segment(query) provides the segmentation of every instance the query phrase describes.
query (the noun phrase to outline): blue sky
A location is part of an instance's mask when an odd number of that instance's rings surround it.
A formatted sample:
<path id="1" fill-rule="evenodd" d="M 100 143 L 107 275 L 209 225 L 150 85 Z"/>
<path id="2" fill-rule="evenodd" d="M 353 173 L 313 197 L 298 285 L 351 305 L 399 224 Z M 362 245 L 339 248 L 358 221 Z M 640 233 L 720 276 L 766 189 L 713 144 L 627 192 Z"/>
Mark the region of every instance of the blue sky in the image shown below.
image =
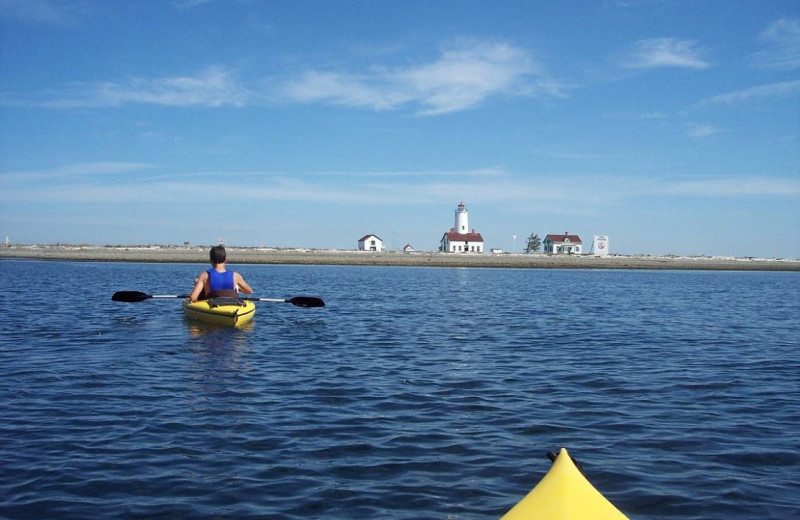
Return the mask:
<path id="1" fill-rule="evenodd" d="M 374 232 L 390 247 L 435 250 L 461 200 L 468 206 L 471 226 L 483 234 L 487 247 L 521 251 L 526 235 L 571 232 L 590 242 L 593 235 L 609 235 L 612 253 L 800 257 L 800 2 L 775 0 L 420 1 L 92 0 L 0 0 L 0 235 L 18 243 L 157 244 L 212 244 L 222 237 L 230 245 L 355 249 L 359 237 Z"/>

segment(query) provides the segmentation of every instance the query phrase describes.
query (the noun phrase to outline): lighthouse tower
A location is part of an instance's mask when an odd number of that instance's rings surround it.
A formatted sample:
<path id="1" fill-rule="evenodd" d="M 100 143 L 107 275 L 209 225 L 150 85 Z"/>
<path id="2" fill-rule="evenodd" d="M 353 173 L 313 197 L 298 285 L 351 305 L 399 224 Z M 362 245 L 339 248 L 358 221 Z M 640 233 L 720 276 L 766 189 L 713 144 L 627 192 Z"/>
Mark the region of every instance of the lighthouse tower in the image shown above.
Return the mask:
<path id="1" fill-rule="evenodd" d="M 454 229 L 456 233 L 465 234 L 469 232 L 468 217 L 468 212 L 463 202 L 460 202 L 455 211 L 455 225 Z"/>
<path id="2" fill-rule="evenodd" d="M 476 253 L 483 253 L 483 239 L 481 235 L 473 229 L 469 229 L 468 214 L 466 207 L 462 201 L 457 207 L 455 211 L 455 226 L 443 235 L 440 244 L 439 250 L 443 252 Z"/>

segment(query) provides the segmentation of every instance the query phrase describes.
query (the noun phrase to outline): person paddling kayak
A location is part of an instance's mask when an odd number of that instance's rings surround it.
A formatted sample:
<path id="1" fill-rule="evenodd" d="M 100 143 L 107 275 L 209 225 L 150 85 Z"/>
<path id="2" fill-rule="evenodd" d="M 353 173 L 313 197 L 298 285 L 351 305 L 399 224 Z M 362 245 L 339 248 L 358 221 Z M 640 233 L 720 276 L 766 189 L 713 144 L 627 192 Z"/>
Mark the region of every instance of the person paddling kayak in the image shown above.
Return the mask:
<path id="1" fill-rule="evenodd" d="M 210 248 L 210 260 L 212 268 L 201 273 L 198 277 L 189 298 L 191 302 L 216 297 L 237 296 L 239 291 L 248 294 L 252 294 L 253 290 L 238 272 L 226 270 L 226 262 L 227 258 L 224 246 L 220 245 Z"/>

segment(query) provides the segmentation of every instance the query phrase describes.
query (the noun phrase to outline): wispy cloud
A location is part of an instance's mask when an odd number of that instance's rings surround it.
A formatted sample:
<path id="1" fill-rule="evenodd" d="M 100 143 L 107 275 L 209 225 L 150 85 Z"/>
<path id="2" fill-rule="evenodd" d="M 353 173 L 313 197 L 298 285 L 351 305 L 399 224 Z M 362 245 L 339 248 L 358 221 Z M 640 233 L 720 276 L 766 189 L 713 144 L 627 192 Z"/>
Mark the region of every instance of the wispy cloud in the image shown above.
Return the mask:
<path id="1" fill-rule="evenodd" d="M 288 98 L 305 103 L 319 102 L 378 110 L 398 109 L 407 106 L 417 107 L 420 114 L 431 115 L 455 112 L 469 109 L 496 95 L 510 96 L 544 94 L 551 95 L 563 95 L 557 84 L 537 70 L 528 52 L 505 43 L 479 41 L 461 42 L 442 50 L 438 58 L 430 63 L 394 68 L 376 67 L 367 72 L 358 73 L 311 70 L 285 84 L 284 91 Z"/>
<path id="2" fill-rule="evenodd" d="M 764 50 L 755 53 L 751 56 L 753 65 L 759 68 L 785 70 L 792 70 L 800 67 L 800 19 L 790 19 L 782 18 L 769 25 L 760 36 L 761 40 L 765 42 L 766 46 Z"/>
<path id="3" fill-rule="evenodd" d="M 699 139 L 705 138 L 722 132 L 722 130 L 716 126 L 705 124 L 695 124 L 689 126 L 687 133 L 688 136 L 692 138 Z"/>
<path id="4" fill-rule="evenodd" d="M 657 38 L 637 41 L 632 50 L 628 59 L 624 65 L 628 68 L 639 69 L 645 69 L 669 67 L 700 69 L 708 68 L 710 64 L 701 58 L 702 50 L 697 47 L 697 42 L 690 40 L 682 40 L 675 38 Z"/>
<path id="5" fill-rule="evenodd" d="M 531 201 L 566 202 L 581 200 L 588 206 L 607 207 L 610 201 L 640 200 L 644 197 L 781 197 L 800 197 L 800 180 L 774 176 L 662 176 L 532 174 L 528 172 L 507 171 L 499 167 L 479 168 L 462 172 L 456 177 L 452 171 L 380 171 L 349 174 L 348 181 L 342 184 L 340 176 L 333 177 L 327 172 L 307 172 L 301 175 L 264 172 L 191 172 L 164 174 L 146 163 L 93 163 L 33 172 L 0 173 L 0 206 L 28 203 L 35 205 L 45 204 L 78 205 L 88 203 L 108 206 L 145 203 L 167 203 L 192 207 L 226 200 L 255 203 L 270 202 L 355 204 L 376 205 L 439 204 L 457 191 L 459 197 L 485 203 L 529 207 Z M 96 175 L 119 173 L 107 182 Z M 236 175 L 237 184 L 224 180 Z"/>
<path id="6" fill-rule="evenodd" d="M 180 107 L 197 106 L 214 107 L 227 106 L 243 106 L 252 94 L 240 84 L 232 70 L 221 66 L 210 66 L 193 75 L 177 76 L 166 76 L 155 78 L 132 77 L 125 80 L 75 84 L 60 90 L 53 89 L 28 95 L 16 95 L 4 93 L 0 100 L 3 105 L 29 105 L 53 108 L 80 108 L 115 107 L 127 104 L 143 104 Z"/>
<path id="7" fill-rule="evenodd" d="M 411 95 L 392 85 L 382 85 L 380 80 L 366 75 L 355 75 L 339 73 L 318 71 L 307 71 L 298 78 L 289 82 L 284 88 L 287 97 L 293 100 L 301 102 L 313 102 L 324 101 L 343 106 L 368 107 L 377 110 L 384 110 L 396 108 L 412 99 Z"/>
<path id="8" fill-rule="evenodd" d="M 174 0 L 173 4 L 176 8 L 181 9 L 192 9 L 208 3 L 210 3 L 214 0 Z"/>
<path id="9" fill-rule="evenodd" d="M 68 25 L 74 23 L 82 17 L 83 6 L 78 2 L 51 0 L 0 0 L 0 17 L 9 18 L 26 22 L 50 25 Z"/>
<path id="10" fill-rule="evenodd" d="M 788 179 L 753 176 L 754 177 L 724 177 L 700 178 L 671 181 L 664 185 L 663 192 L 668 195 L 685 195 L 710 197 L 721 196 L 788 196 L 795 197 L 800 196 L 800 181 L 793 179 Z"/>
<path id="11" fill-rule="evenodd" d="M 60 166 L 52 169 L 34 170 L 23 170 L 0 172 L 0 185 L 8 185 L 14 182 L 21 182 L 25 184 L 37 181 L 69 180 L 71 182 L 80 182 L 88 177 L 105 176 L 151 170 L 157 167 L 155 164 L 139 162 L 91 162 Z"/>
<path id="12" fill-rule="evenodd" d="M 698 106 L 703 106 L 717 104 L 728 104 L 746 102 L 758 99 L 791 96 L 800 93 L 800 80 L 794 80 L 753 87 L 722 94 L 708 98 L 697 103 Z"/>
<path id="13" fill-rule="evenodd" d="M 175 106 L 207 106 L 216 107 L 224 105 L 242 106 L 249 95 L 237 82 L 232 71 L 223 67 L 214 66 L 208 68 L 193 76 L 177 76 L 154 79 L 134 79 L 127 83 L 103 83 L 98 90 L 98 98 L 112 105 L 128 103 L 136 103 Z"/>
<path id="14" fill-rule="evenodd" d="M 565 96 L 565 87 L 539 70 L 526 50 L 503 43 L 480 41 L 460 41 L 444 48 L 433 62 L 401 67 L 375 66 L 364 72 L 348 72 L 309 70 L 295 78 L 284 81 L 277 86 L 274 78 L 264 79 L 269 89 L 251 89 L 244 84 L 233 69 L 222 66 L 211 66 L 189 75 L 175 75 L 152 78 L 138 77 L 95 83 L 80 83 L 30 94 L 0 93 L 0 104 L 7 106 L 37 106 L 51 108 L 97 108 L 139 104 L 179 107 L 239 107 L 264 101 L 277 96 L 285 100 L 303 103 L 323 103 L 352 107 L 361 107 L 379 111 L 409 109 L 423 115 L 432 115 L 463 111 L 474 107 L 494 96 Z"/>
<path id="15" fill-rule="evenodd" d="M 508 174 L 502 167 L 495 166 L 493 167 L 479 168 L 468 170 L 439 170 L 434 172 L 418 170 L 419 171 L 408 171 L 404 170 L 396 171 L 327 171 L 307 172 L 306 175 L 323 177 L 328 176 L 334 176 L 340 179 L 344 177 L 363 178 L 396 178 L 398 179 L 420 177 L 430 178 L 431 176 L 438 177 L 457 177 L 461 178 L 480 177 L 496 177 Z M 262 175 L 260 172 L 255 175 Z"/>

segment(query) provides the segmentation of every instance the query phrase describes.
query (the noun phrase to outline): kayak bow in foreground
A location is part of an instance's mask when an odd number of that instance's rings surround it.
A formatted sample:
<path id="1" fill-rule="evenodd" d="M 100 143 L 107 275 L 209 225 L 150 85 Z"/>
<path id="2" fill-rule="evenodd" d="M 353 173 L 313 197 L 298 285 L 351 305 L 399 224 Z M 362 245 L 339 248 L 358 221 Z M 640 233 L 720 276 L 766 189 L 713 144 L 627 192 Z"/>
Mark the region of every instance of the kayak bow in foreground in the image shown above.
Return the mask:
<path id="1" fill-rule="evenodd" d="M 627 520 L 629 519 L 612 504 L 586 479 L 570 457 L 565 448 L 561 448 L 559 453 L 548 472 L 530 493 L 503 516 L 501 520 Z"/>

